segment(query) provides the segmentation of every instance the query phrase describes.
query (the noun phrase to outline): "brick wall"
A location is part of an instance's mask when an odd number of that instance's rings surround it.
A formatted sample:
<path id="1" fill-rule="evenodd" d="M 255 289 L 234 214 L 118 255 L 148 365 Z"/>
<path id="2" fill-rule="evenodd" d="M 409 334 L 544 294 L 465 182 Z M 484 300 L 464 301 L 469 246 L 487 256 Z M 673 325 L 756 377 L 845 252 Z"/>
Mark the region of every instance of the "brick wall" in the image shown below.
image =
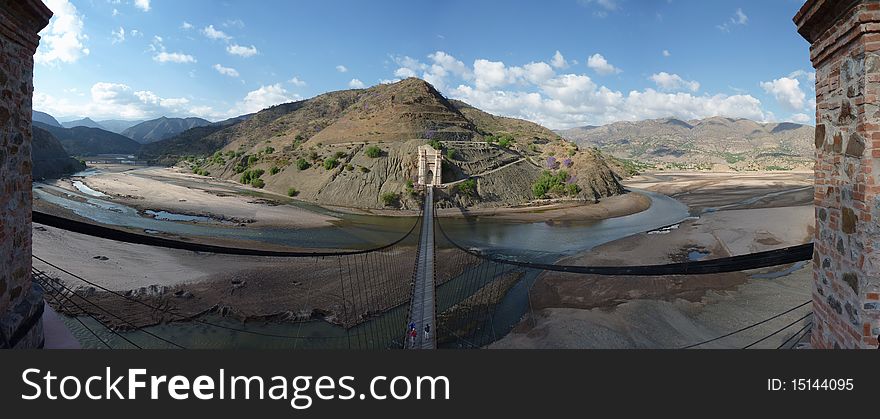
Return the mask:
<path id="1" fill-rule="evenodd" d="M 43 301 L 35 296 L 39 291 L 32 288 L 31 273 L 31 213 L 32 209 L 31 174 L 31 107 L 33 87 L 33 56 L 39 40 L 37 33 L 46 25 L 51 14 L 39 0 L 0 0 L 0 189 L 0 279 L 0 337 L 7 340 L 17 333 L 22 325 L 34 326 L 34 322 L 28 322 L 29 316 L 40 311 Z M 25 334 L 17 347 L 32 346 L 42 341 L 42 331 Z"/>
<path id="2" fill-rule="evenodd" d="M 876 1 L 830 0 L 809 0 L 794 19 L 799 31 L 811 44 L 811 60 L 816 71 L 815 192 L 814 198 L 816 218 L 814 265 L 812 345 L 816 348 L 876 348 L 880 331 L 880 179 L 880 72 L 880 4 Z"/>

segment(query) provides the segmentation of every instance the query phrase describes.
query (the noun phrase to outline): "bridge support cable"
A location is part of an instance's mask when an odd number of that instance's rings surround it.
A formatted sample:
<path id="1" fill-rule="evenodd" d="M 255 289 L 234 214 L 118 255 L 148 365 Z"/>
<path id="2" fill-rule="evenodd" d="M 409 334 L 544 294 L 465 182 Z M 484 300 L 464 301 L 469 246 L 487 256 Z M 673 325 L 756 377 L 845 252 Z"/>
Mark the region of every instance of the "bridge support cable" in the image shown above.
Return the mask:
<path id="1" fill-rule="evenodd" d="M 811 316 L 812 316 L 813 312 L 810 312 L 805 315 L 797 319 L 777 330 L 772 333 L 761 338 L 755 341 L 750 344 L 743 347 L 742 349 L 747 349 L 751 348 L 784 331 L 788 329 Z"/>
<path id="2" fill-rule="evenodd" d="M 99 342 L 108 349 L 114 349 L 106 340 L 102 338 L 78 316 L 73 316 L 74 320 L 76 321 L 87 331 Z M 54 301 L 62 308 L 66 305 L 67 301 L 61 299 L 57 293 L 49 294 L 50 298 Z M 38 280 L 38 282 L 44 290 L 49 291 L 49 285 L 43 285 L 42 281 Z M 93 317 L 91 318 L 103 326 L 108 327 Z M 38 271 L 35 270 L 31 273 L 36 274 Z"/>
<path id="3" fill-rule="evenodd" d="M 758 322 L 750 324 L 746 326 L 720 336 L 683 347 L 679 349 L 690 349 L 723 339 L 728 337 L 745 331 L 769 322 L 792 312 L 807 305 L 812 303 L 812 300 L 808 300 L 796 306 Z"/>
<path id="4" fill-rule="evenodd" d="M 47 278 L 43 278 L 38 281 L 45 291 L 50 291 L 57 302 L 59 298 L 75 307 L 80 312 L 86 315 L 105 328 L 110 332 L 126 342 L 135 348 L 142 349 L 142 347 L 121 334 L 113 328 L 103 322 L 96 316 L 91 313 L 76 302 L 73 299 L 70 295 L 63 292 L 54 286 L 52 281 Z M 110 349 L 110 345 L 105 340 L 100 338 L 96 333 L 77 317 L 77 321 L 84 327 L 94 336 Z M 84 297 L 80 296 L 75 293 L 71 292 L 71 294 L 75 295 L 88 302 Z M 38 270 L 31 271 L 39 277 Z"/>

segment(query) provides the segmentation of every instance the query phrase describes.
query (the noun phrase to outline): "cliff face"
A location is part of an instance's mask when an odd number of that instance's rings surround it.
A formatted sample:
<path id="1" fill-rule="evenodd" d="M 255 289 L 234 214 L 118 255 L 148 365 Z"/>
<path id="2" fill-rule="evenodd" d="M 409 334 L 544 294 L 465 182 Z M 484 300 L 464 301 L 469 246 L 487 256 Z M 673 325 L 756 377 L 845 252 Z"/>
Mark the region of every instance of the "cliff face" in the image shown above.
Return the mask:
<path id="1" fill-rule="evenodd" d="M 331 92 L 307 100 L 281 105 L 261 111 L 245 121 L 202 137 L 192 135 L 192 130 L 177 138 L 151 144 L 158 155 L 164 150 L 198 150 L 207 144 L 223 145 L 211 157 L 189 161 L 195 172 L 240 181 L 321 204 L 363 208 L 417 207 L 411 184 L 417 176 L 416 148 L 430 141 L 444 153 L 443 181 L 450 184 L 439 204 L 471 207 L 519 205 L 538 198 L 561 198 L 591 201 L 624 192 L 602 154 L 594 150 L 582 150 L 544 127 L 527 121 L 491 115 L 458 101 L 447 100 L 429 84 L 419 79 L 411 78 L 399 82 L 365 89 Z M 536 193 L 535 184 L 546 179 L 547 188 Z"/>
<path id="2" fill-rule="evenodd" d="M 61 144 L 52 134 L 47 131 L 37 127 L 33 127 L 32 156 L 33 165 L 32 167 L 33 179 L 38 180 L 44 178 L 56 178 L 71 174 L 85 169 L 85 165 L 78 160 L 70 157 Z"/>

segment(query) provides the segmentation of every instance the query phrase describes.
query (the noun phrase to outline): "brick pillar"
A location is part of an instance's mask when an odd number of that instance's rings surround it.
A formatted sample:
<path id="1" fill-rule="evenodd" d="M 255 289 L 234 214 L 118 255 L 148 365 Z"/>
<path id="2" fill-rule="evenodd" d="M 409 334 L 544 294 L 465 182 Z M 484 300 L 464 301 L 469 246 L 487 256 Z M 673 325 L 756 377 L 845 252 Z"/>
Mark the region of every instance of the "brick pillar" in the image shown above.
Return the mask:
<path id="1" fill-rule="evenodd" d="M 32 129 L 33 57 L 39 41 L 38 32 L 47 25 L 52 13 L 40 0 L 0 0 L 0 136 L 0 226 L 0 309 L 0 347 L 28 348 L 43 346 L 43 337 L 41 315 L 43 307 L 42 292 L 31 281 L 31 252 L 32 172 L 31 151 Z"/>
<path id="2" fill-rule="evenodd" d="M 812 345 L 816 348 L 876 348 L 880 331 L 880 177 L 880 30 L 880 3 L 876 0 L 808 0 L 794 18 L 800 34 L 811 43 L 810 57 L 816 72 L 816 124 L 815 205 L 816 219 L 814 264 Z"/>

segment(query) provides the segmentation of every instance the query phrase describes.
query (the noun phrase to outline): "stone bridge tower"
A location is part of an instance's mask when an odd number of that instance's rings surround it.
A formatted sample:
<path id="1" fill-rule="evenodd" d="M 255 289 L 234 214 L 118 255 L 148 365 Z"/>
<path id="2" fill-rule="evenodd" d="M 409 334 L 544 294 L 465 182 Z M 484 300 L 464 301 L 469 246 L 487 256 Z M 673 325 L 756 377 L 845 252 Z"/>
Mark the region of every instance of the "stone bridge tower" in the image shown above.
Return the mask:
<path id="1" fill-rule="evenodd" d="M 423 145 L 418 147 L 418 185 L 427 186 L 436 186 L 442 183 L 441 169 L 442 167 L 442 159 L 441 152 L 435 149 L 430 145 Z"/>
<path id="2" fill-rule="evenodd" d="M 44 305 L 41 290 L 32 284 L 31 274 L 32 166 L 31 151 L 32 131 L 33 57 L 39 42 L 38 32 L 47 25 L 53 13 L 39 0 L 0 0 L 0 259 L 0 347 L 30 348 L 43 346 L 43 335 L 41 315 Z"/>
<path id="3" fill-rule="evenodd" d="M 876 348 L 880 331 L 880 202 L 880 76 L 880 3 L 876 0 L 808 0 L 794 18 L 800 34 L 811 43 L 810 58 L 816 71 L 815 194 L 816 230 L 815 234 L 812 345 L 816 348 Z"/>

